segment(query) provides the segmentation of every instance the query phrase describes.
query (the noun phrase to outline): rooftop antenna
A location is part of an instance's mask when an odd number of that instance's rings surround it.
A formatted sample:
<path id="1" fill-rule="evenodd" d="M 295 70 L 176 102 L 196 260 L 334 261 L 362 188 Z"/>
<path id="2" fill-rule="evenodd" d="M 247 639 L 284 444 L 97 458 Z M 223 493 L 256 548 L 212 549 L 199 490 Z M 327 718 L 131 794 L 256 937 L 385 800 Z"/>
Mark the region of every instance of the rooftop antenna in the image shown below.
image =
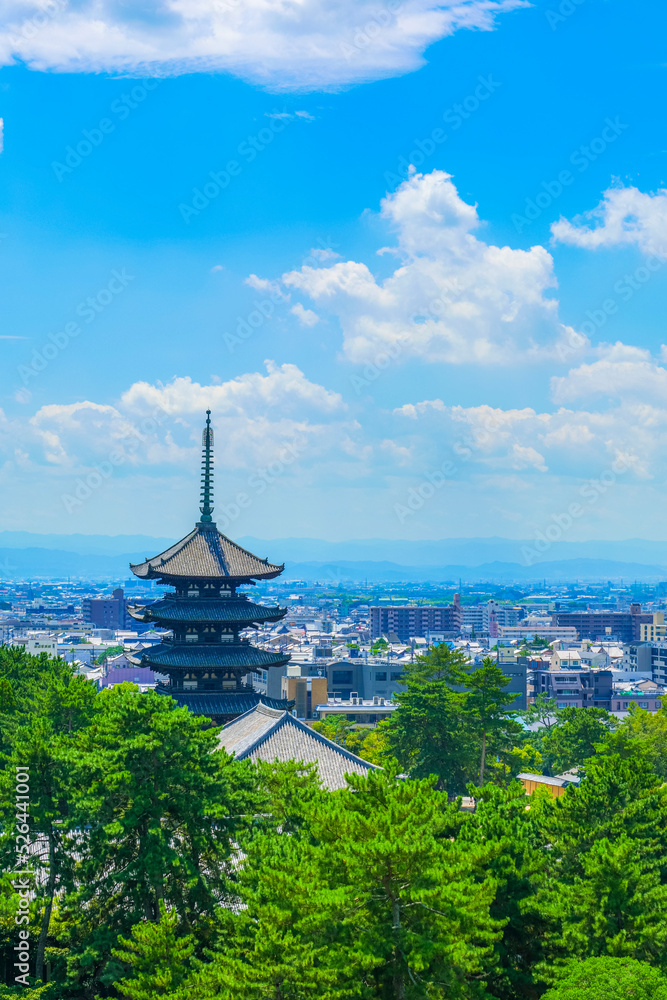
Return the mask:
<path id="1" fill-rule="evenodd" d="M 213 504 L 213 451 L 214 435 L 210 419 L 211 410 L 207 410 L 206 424 L 202 436 L 202 465 L 201 488 L 201 503 L 200 510 L 201 514 L 200 523 L 212 523 Z"/>

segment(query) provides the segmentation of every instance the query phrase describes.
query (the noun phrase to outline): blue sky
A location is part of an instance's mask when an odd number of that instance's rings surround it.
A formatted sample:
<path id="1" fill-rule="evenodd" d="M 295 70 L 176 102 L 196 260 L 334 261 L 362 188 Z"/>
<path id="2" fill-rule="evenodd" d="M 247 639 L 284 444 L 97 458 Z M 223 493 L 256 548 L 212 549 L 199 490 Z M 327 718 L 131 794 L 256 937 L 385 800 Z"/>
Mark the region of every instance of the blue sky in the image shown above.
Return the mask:
<path id="1" fill-rule="evenodd" d="M 126 21 L 123 7 L 83 2 L 36 7 L 17 3 L 0 34 L 0 103 L 4 148 L 0 156 L 1 310 L 0 465 L 2 528 L 53 532 L 183 534 L 196 512 L 198 441 L 204 409 L 210 405 L 217 430 L 218 522 L 233 535 L 416 538 L 474 536 L 598 538 L 665 537 L 665 431 L 664 304 L 667 287 L 667 221 L 664 45 L 667 11 L 655 1 L 636 6 L 631 19 L 622 0 L 418 2 L 265 4 L 155 3 Z"/>

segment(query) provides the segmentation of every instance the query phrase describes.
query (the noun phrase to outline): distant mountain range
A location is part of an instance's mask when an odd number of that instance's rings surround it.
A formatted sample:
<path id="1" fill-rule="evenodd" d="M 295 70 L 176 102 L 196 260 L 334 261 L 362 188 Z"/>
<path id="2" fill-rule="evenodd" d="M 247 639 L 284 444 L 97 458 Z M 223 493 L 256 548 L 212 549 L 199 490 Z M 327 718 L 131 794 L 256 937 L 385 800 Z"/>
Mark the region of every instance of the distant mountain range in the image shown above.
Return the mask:
<path id="1" fill-rule="evenodd" d="M 283 580 L 396 582 L 403 581 L 427 582 L 526 581 L 616 580 L 653 582 L 667 579 L 667 543 L 637 539 L 617 541 L 557 542 L 543 554 L 536 554 L 532 542 L 493 537 L 418 541 L 370 539 L 339 542 L 297 538 L 266 540 L 248 536 L 237 539 L 239 544 L 272 561 L 287 563 Z M 129 564 L 157 554 L 176 540 L 137 535 L 49 535 L 0 531 L 0 579 L 86 579 L 119 582 L 130 578 Z"/>

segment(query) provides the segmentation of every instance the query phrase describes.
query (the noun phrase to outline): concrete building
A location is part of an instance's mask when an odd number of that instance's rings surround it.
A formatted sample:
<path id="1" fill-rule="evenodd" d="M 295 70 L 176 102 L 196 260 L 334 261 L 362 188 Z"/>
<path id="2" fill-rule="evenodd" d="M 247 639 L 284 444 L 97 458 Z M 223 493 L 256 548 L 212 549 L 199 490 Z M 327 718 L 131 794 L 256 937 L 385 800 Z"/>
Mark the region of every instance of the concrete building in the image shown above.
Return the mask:
<path id="1" fill-rule="evenodd" d="M 38 633 L 29 635 L 27 638 L 16 641 L 15 645 L 22 645 L 27 653 L 31 655 L 38 656 L 44 653 L 54 657 L 58 655 L 58 648 L 56 636 Z"/>
<path id="2" fill-rule="evenodd" d="M 529 638 L 536 636 L 550 641 L 558 639 L 573 642 L 577 641 L 577 632 L 575 628 L 570 626 L 566 627 L 550 625 L 532 626 L 523 623 L 518 626 L 497 626 L 497 636 L 501 639 L 512 639 Z"/>
<path id="3" fill-rule="evenodd" d="M 281 698 L 294 703 L 293 713 L 300 719 L 309 719 L 318 718 L 317 706 L 327 701 L 327 677 L 308 677 L 289 675 L 292 668 L 288 667 L 288 675 L 281 678 Z"/>
<path id="4" fill-rule="evenodd" d="M 664 616 L 664 612 L 657 612 L 652 615 L 652 622 L 648 623 L 643 621 L 640 625 L 640 641 L 645 642 L 652 641 L 656 639 L 664 639 L 667 635 L 667 625 L 665 625 Z"/>
<path id="5" fill-rule="evenodd" d="M 616 712 L 624 712 L 629 710 L 631 704 L 635 704 L 640 708 L 650 712 L 654 712 L 660 709 L 665 701 L 665 688 L 651 680 L 645 680 L 629 683 L 616 683 L 613 687 L 612 710 Z"/>
<path id="6" fill-rule="evenodd" d="M 115 629 L 126 629 L 131 621 L 127 612 L 127 603 L 122 589 L 119 588 L 113 591 L 111 598 L 87 598 L 82 601 L 82 614 L 84 623 L 100 628 Z"/>
<path id="7" fill-rule="evenodd" d="M 488 631 L 488 623 L 485 625 L 485 605 L 474 605 L 466 606 L 462 605 L 460 611 L 461 629 L 465 632 L 474 632 L 478 635 L 485 631 Z"/>
<path id="8" fill-rule="evenodd" d="M 348 720 L 359 724 L 374 725 L 390 716 L 396 710 L 397 704 L 377 697 L 369 700 L 354 698 L 344 701 L 338 701 L 331 699 L 316 707 L 317 715 L 320 719 L 324 719 L 328 716 L 342 716 Z"/>
<path id="9" fill-rule="evenodd" d="M 373 639 L 395 633 L 401 642 L 408 643 L 413 636 L 425 637 L 430 633 L 438 633 L 453 637 L 459 635 L 461 628 L 461 613 L 460 596 L 455 593 L 452 605 L 434 606 L 375 606 L 370 608 L 371 622 L 371 635 Z"/>
<path id="10" fill-rule="evenodd" d="M 569 668 L 563 669 L 551 667 L 545 670 L 535 669 L 533 673 L 535 697 L 541 694 L 555 701 L 558 708 L 575 707 L 599 707 L 611 711 L 613 676 L 611 670 L 594 670 L 590 668 Z"/>
<path id="11" fill-rule="evenodd" d="M 613 638 L 623 643 L 635 642 L 640 640 L 641 624 L 653 624 L 653 614 L 642 613 L 640 604 L 631 604 L 629 612 L 595 611 L 583 611 L 567 612 L 555 611 L 552 615 L 552 623 L 556 626 L 567 626 L 575 628 L 580 638 L 598 641 Z"/>

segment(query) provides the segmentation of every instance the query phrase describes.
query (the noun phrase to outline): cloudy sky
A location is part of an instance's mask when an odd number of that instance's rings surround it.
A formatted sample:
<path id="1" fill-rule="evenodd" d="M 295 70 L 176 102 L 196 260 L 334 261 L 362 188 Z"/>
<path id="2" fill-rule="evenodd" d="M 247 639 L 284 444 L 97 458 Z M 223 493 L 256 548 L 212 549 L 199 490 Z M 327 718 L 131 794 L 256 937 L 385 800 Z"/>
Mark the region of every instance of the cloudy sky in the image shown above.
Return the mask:
<path id="1" fill-rule="evenodd" d="M 0 528 L 50 532 L 184 534 L 197 514 L 199 444 L 205 409 L 212 408 L 216 437 L 217 521 L 231 536 L 348 538 L 547 537 L 557 522 L 568 539 L 666 538 L 667 464 L 667 149 L 664 45 L 667 11 L 657 0 L 628 9 L 625 0 L 159 0 L 137 7 L 107 0 L 5 0 L 0 31 L 0 282 Z"/>

